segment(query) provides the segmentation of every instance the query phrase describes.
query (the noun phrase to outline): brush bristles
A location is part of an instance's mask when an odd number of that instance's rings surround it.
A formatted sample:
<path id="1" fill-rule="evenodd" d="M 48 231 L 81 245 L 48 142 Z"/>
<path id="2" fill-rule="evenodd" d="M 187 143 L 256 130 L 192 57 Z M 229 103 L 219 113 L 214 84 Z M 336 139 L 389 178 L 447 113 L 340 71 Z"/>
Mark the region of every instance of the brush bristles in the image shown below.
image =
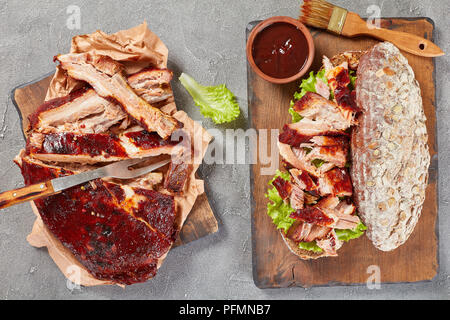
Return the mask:
<path id="1" fill-rule="evenodd" d="M 328 28 L 329 23 L 333 9 L 335 6 L 323 0 L 305 0 L 301 8 L 301 12 L 300 21 L 303 23 L 313 27 L 324 29 Z"/>

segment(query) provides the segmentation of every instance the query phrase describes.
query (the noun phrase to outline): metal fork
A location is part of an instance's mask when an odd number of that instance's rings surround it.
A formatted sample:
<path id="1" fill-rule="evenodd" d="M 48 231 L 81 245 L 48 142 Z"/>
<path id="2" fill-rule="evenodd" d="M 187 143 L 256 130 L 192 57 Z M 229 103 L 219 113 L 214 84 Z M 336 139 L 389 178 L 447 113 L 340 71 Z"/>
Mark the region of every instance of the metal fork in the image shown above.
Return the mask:
<path id="1" fill-rule="evenodd" d="M 2 209 L 21 203 L 38 199 L 59 193 L 64 190 L 84 183 L 93 180 L 101 178 L 131 179 L 136 178 L 151 172 L 168 164 L 171 160 L 169 159 L 137 169 L 130 168 L 148 159 L 130 159 L 111 164 L 94 170 L 88 171 L 73 175 L 58 178 L 37 184 L 14 190 L 4 192 L 0 194 L 0 209 Z"/>

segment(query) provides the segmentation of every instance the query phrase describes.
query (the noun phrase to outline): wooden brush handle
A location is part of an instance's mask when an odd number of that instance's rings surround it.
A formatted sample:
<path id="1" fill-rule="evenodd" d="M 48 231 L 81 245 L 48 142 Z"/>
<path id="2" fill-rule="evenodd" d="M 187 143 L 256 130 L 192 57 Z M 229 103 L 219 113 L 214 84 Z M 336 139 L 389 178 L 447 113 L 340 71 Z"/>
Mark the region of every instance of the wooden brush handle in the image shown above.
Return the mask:
<path id="1" fill-rule="evenodd" d="M 382 28 L 377 28 L 369 29 L 366 22 L 359 17 L 356 13 L 348 12 L 346 20 L 341 34 L 345 36 L 352 37 L 363 35 L 371 36 L 377 39 L 391 42 L 400 49 L 415 55 L 427 57 L 432 57 L 441 56 L 445 54 L 441 49 L 432 42 L 426 39 L 409 33 L 390 30 Z"/>
<path id="2" fill-rule="evenodd" d="M 14 190 L 4 192 L 0 194 L 0 209 L 2 209 L 18 204 L 25 202 L 34 200 L 43 197 L 49 196 L 55 194 L 53 187 L 50 181 L 37 184 Z"/>

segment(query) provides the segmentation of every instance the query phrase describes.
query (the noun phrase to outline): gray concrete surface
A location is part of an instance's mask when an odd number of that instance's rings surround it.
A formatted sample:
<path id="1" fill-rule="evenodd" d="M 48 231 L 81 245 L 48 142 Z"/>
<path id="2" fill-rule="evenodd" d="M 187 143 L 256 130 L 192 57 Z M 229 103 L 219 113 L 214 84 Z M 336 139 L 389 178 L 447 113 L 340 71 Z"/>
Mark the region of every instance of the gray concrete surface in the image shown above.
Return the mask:
<path id="1" fill-rule="evenodd" d="M 28 204 L 11 208 L 0 214 L 0 299 L 251 299 L 361 299 L 448 299 L 450 291 L 449 271 L 450 267 L 449 247 L 450 173 L 450 126 L 449 55 L 436 59 L 437 103 L 439 136 L 440 204 L 439 224 L 440 240 L 440 267 L 438 277 L 430 282 L 411 284 L 383 284 L 380 290 L 369 290 L 364 286 L 303 289 L 299 288 L 260 290 L 253 284 L 251 253 L 249 167 L 244 165 L 217 165 L 203 166 L 201 170 L 206 179 L 206 185 L 211 203 L 220 221 L 220 231 L 216 234 L 171 251 L 158 276 L 151 281 L 122 289 L 118 287 L 100 287 L 69 291 L 64 278 L 46 252 L 31 247 L 25 242 L 34 220 Z M 150 1 L 26 0 L 0 0 L 0 62 L 2 71 L 0 75 L 0 190 L 18 187 L 24 182 L 12 160 L 24 145 L 21 135 L 19 117 L 10 99 L 11 88 L 54 70 L 53 55 L 69 51 L 71 36 L 101 29 L 108 33 L 134 26 L 146 20 L 152 30 L 158 34 L 170 49 L 170 65 L 178 73 L 185 71 L 204 84 L 225 83 L 237 96 L 243 112 L 241 120 L 228 126 L 218 126 L 219 129 L 247 127 L 245 28 L 248 22 L 276 15 L 297 16 L 300 0 L 196 0 Z M 445 52 L 450 53 L 450 18 L 450 0 L 387 1 L 383 0 L 335 0 L 334 2 L 366 16 L 368 6 L 374 4 L 380 7 L 382 16 L 398 17 L 430 17 L 436 24 L 435 41 Z M 178 105 L 197 120 L 203 119 L 188 95 L 175 80 L 174 89 Z M 77 4 L 81 10 L 81 30 L 69 30 L 66 26 L 66 7 Z M 212 128 L 217 126 L 206 120 L 205 126 Z"/>

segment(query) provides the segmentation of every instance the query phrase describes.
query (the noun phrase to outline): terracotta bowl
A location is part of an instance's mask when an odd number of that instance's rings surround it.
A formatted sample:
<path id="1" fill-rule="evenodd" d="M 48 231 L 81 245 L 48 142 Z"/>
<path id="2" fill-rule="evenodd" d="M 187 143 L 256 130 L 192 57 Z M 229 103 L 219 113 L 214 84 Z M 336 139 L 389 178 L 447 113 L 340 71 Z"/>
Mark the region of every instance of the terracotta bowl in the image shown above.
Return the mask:
<path id="1" fill-rule="evenodd" d="M 293 18 L 285 16 L 276 16 L 265 20 L 258 24 L 252 31 L 249 36 L 247 43 L 246 52 L 248 61 L 254 72 L 258 74 L 262 78 L 272 83 L 279 84 L 283 84 L 295 81 L 304 76 L 311 66 L 314 60 L 315 48 L 312 36 L 309 30 L 304 24 L 297 20 Z M 308 55 L 307 60 L 305 64 L 301 70 L 296 74 L 288 78 L 275 78 L 268 75 L 262 72 L 255 63 L 252 51 L 254 41 L 259 32 L 263 30 L 267 27 L 275 23 L 280 23 L 278 22 L 288 23 L 295 26 L 302 32 L 305 37 L 307 41 L 308 49 Z"/>

